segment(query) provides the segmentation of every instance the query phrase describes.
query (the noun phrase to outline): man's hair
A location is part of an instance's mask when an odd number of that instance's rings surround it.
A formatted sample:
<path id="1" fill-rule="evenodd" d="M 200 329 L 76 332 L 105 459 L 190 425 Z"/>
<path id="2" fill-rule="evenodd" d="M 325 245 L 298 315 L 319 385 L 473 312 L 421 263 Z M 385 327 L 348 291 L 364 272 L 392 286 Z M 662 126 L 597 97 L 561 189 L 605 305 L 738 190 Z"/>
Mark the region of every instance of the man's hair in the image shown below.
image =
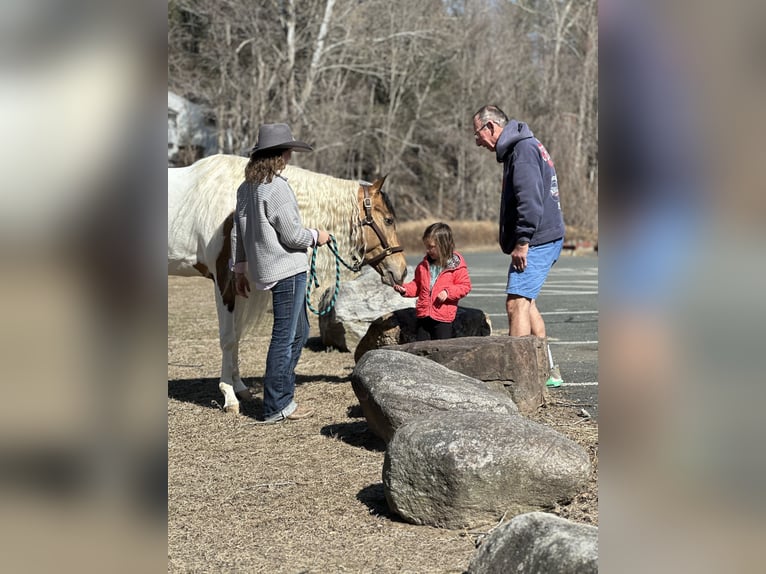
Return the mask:
<path id="1" fill-rule="evenodd" d="M 491 121 L 503 127 L 508 123 L 509 119 L 507 115 L 498 107 L 494 105 L 485 105 L 476 112 L 473 116 L 474 118 L 478 118 L 482 124 L 484 124 Z"/>
<path id="2" fill-rule="evenodd" d="M 441 267 L 446 266 L 447 262 L 452 258 L 454 249 L 454 241 L 451 228 L 445 223 L 437 222 L 428 226 L 425 230 L 423 236 L 422 241 L 431 240 L 435 243 L 438 256 L 435 263 Z"/>

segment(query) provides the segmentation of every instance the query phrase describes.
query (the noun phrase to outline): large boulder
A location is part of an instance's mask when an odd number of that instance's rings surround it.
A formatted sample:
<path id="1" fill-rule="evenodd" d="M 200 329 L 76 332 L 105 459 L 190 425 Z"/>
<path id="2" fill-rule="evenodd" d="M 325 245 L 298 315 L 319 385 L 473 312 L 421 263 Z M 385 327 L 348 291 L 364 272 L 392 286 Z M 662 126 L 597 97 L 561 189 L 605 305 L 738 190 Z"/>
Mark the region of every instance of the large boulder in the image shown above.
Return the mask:
<path id="1" fill-rule="evenodd" d="M 518 409 L 501 385 L 484 382 L 449 369 L 427 359 L 403 352 L 381 349 L 367 352 L 358 363 L 351 375 L 352 387 L 359 401 L 371 431 L 388 443 L 398 427 L 419 416 L 436 411 L 476 411 L 482 414 L 494 413 L 506 417 L 518 414 Z"/>
<path id="2" fill-rule="evenodd" d="M 359 361 L 363 354 L 370 350 L 376 349 L 386 346 L 404 344 L 416 341 L 416 317 L 414 308 L 402 308 L 380 316 L 370 323 L 368 330 L 356 346 L 355 355 L 355 361 Z M 453 323 L 453 333 L 456 338 L 471 337 L 486 337 L 492 335 L 492 327 L 490 317 L 480 309 L 470 308 L 459 306 L 456 317 Z"/>
<path id="3" fill-rule="evenodd" d="M 390 287 L 382 283 L 379 274 L 366 267 L 364 272 L 354 280 L 341 282 L 336 300 L 331 310 L 318 318 L 321 339 L 324 346 L 333 347 L 345 352 L 353 351 L 359 342 L 366 334 L 371 323 L 381 315 L 399 308 L 414 307 L 415 298 L 404 298 Z M 320 299 L 318 310 L 323 310 L 330 305 L 335 289 L 334 285 L 325 290 Z"/>
<path id="4" fill-rule="evenodd" d="M 491 337 L 471 337 L 444 340 L 415 342 L 388 347 L 393 350 L 403 351 L 427 358 L 454 370 L 479 380 L 502 384 L 509 391 L 521 413 L 530 414 L 545 402 L 545 383 L 549 375 L 545 339 L 532 336 L 518 337 L 495 336 Z"/>
<path id="5" fill-rule="evenodd" d="M 467 574 L 505 574 L 511 572 L 522 572 L 532 574 L 596 574 L 598 570 L 598 529 L 594 526 L 576 523 L 544 512 L 535 512 L 517 516 L 510 521 L 498 527 L 484 540 L 472 559 Z"/>
<path id="6" fill-rule="evenodd" d="M 590 457 L 584 448 L 551 428 L 522 417 L 489 412 L 451 411 L 422 415 L 400 426 L 388 444 L 383 467 L 383 484 L 388 506 L 408 522 L 455 529 L 474 527 L 496 521 L 505 515 L 512 516 L 551 507 L 554 503 L 567 501 L 585 488 L 591 474 Z"/>

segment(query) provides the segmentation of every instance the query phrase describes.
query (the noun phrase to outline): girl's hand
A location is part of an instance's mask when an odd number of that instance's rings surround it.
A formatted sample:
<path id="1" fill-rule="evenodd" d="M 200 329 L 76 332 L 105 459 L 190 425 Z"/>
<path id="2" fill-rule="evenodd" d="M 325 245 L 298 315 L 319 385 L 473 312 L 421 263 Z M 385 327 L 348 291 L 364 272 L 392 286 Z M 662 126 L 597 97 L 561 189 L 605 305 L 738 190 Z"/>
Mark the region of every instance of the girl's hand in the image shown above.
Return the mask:
<path id="1" fill-rule="evenodd" d="M 394 290 L 403 295 L 405 292 L 406 291 L 404 287 L 401 285 L 394 284 L 393 287 Z"/>
<path id="2" fill-rule="evenodd" d="M 448 297 L 448 293 L 446 289 L 443 289 L 437 296 L 437 301 L 442 303 L 446 301 Z"/>

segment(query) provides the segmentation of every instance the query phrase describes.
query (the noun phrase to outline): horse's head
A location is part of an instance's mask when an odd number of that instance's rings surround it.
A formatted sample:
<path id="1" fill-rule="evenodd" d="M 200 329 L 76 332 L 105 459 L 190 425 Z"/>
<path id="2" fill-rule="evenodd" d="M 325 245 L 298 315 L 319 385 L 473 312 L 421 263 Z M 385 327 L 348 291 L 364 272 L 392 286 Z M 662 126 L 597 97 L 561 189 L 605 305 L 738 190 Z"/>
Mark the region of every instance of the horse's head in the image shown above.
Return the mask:
<path id="1" fill-rule="evenodd" d="M 388 285 L 401 284 L 406 276 L 407 264 L 396 232 L 394 211 L 389 199 L 381 189 L 387 176 L 383 176 L 370 185 L 361 183 L 358 193 L 358 201 L 363 240 L 363 244 L 359 250 L 363 264 L 371 265 L 381 276 L 382 282 Z"/>

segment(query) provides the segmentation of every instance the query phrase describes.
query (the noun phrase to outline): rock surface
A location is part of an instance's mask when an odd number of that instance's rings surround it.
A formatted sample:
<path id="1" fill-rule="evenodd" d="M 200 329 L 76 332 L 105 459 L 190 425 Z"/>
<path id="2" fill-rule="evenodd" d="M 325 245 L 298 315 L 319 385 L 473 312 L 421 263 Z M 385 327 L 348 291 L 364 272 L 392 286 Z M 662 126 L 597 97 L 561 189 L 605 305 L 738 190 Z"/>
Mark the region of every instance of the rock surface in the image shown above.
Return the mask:
<path id="1" fill-rule="evenodd" d="M 399 427 L 387 447 L 383 470 L 384 491 L 390 508 L 409 522 L 456 529 L 495 522 L 504 516 L 512 516 L 551 507 L 556 503 L 569 500 L 586 487 L 592 470 L 589 456 L 583 447 L 552 429 L 523 417 L 494 413 L 449 411 L 422 415 Z"/>
<path id="2" fill-rule="evenodd" d="M 468 410 L 486 414 L 518 415 L 518 410 L 509 394 L 498 384 L 486 383 L 449 369 L 430 360 L 405 352 L 381 349 L 367 352 L 356 366 L 351 376 L 352 387 L 359 401 L 371 432 L 388 442 L 399 426 L 421 415 L 437 411 L 447 411 L 451 413 Z"/>
<path id="3" fill-rule="evenodd" d="M 386 346 L 403 344 L 416 341 L 416 317 L 414 308 L 405 308 L 396 310 L 376 318 L 369 326 L 367 331 L 356 347 L 355 354 L 355 361 L 359 360 L 365 352 Z M 491 335 L 492 331 L 491 321 L 488 315 L 480 309 L 463 307 L 459 306 L 456 317 L 453 323 L 453 333 L 456 338 L 471 337 L 486 337 Z"/>
<path id="4" fill-rule="evenodd" d="M 381 282 L 380 275 L 367 268 L 360 276 L 353 280 L 341 282 L 335 304 L 330 312 L 319 317 L 320 336 L 323 344 L 347 352 L 354 351 L 360 341 L 366 334 L 371 324 L 382 314 L 410 306 L 414 307 L 415 299 L 402 298 L 396 291 Z M 317 310 L 323 310 L 330 304 L 334 291 L 334 285 L 323 292 Z"/>
<path id="5" fill-rule="evenodd" d="M 598 529 L 594 526 L 575 523 L 548 513 L 535 512 L 517 516 L 510 521 L 496 528 L 483 542 L 472 559 L 467 574 L 504 574 L 512 572 L 520 572 L 532 574 L 596 574 L 598 570 Z"/>
<path id="6" fill-rule="evenodd" d="M 549 375 L 545 340 L 534 336 L 520 337 L 494 336 L 492 337 L 469 337 L 454 339 L 415 342 L 389 347 L 389 349 L 403 351 L 428 358 L 451 369 L 480 380 L 504 385 L 523 414 L 529 414 L 545 403 L 545 383 Z"/>

